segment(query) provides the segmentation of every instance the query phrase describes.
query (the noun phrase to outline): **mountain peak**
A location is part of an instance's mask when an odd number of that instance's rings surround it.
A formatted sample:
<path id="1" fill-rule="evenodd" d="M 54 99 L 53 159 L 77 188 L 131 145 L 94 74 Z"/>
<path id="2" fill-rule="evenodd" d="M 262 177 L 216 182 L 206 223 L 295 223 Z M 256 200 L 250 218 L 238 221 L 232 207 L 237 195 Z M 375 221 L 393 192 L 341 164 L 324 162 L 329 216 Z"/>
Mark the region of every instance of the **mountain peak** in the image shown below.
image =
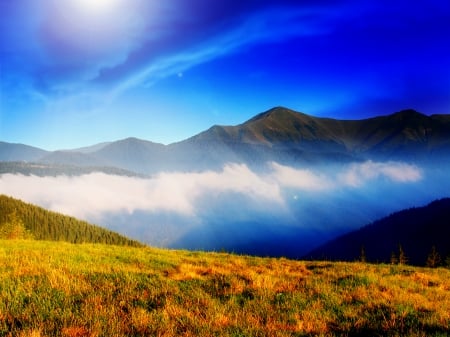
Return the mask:
<path id="1" fill-rule="evenodd" d="M 417 111 L 413 109 L 405 109 L 392 114 L 391 116 L 403 118 L 422 117 L 427 117 L 426 115 Z"/>
<path id="2" fill-rule="evenodd" d="M 281 119 L 285 119 L 286 117 L 290 117 L 298 115 L 302 115 L 301 114 L 293 110 L 280 106 L 278 106 L 261 113 L 255 116 L 244 123 L 245 124 L 246 124 L 269 118 Z"/>

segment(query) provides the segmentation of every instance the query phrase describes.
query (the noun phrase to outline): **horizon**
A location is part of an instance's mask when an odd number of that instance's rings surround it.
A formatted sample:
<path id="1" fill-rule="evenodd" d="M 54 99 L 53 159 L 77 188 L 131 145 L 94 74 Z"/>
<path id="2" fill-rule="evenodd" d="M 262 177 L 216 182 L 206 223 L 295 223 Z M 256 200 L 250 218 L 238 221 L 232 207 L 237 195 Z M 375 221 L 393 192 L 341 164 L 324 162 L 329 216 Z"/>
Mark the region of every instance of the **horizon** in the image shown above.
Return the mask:
<path id="1" fill-rule="evenodd" d="M 450 29 L 450 4 L 446 1 L 434 0 L 419 4 L 404 1 L 394 2 L 361 3 L 341 0 L 337 1 L 306 2 L 265 0 L 236 3 L 220 0 L 212 4 L 204 0 L 160 3 L 138 0 L 131 4 L 123 0 L 107 0 L 95 3 L 79 0 L 18 1 L 0 3 L 0 141 L 28 144 L 49 150 L 78 148 L 115 139 L 124 139 L 131 136 L 164 144 L 177 142 L 203 131 L 213 125 L 236 125 L 271 107 L 282 106 L 314 116 L 341 119 L 360 119 L 392 113 L 411 107 L 428 115 L 450 113 L 450 66 L 448 36 Z"/>

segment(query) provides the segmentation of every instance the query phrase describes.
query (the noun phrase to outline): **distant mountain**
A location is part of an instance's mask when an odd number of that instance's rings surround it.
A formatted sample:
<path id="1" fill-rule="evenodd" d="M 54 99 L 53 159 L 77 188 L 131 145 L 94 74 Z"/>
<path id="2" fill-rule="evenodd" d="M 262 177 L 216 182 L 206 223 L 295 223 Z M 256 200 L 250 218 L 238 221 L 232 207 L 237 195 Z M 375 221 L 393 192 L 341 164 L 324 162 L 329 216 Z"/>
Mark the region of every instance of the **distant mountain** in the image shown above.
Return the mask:
<path id="1" fill-rule="evenodd" d="M 409 263 L 417 265 L 425 265 L 428 256 L 434 246 L 443 258 L 450 255 L 450 199 L 446 198 L 431 203 L 427 206 L 400 211 L 366 226 L 337 238 L 307 254 L 304 258 L 311 259 L 318 259 L 352 261 L 359 259 L 363 248 L 368 262 L 390 262 L 392 253 L 398 255 L 400 244 L 408 259 Z"/>
<path id="2" fill-rule="evenodd" d="M 44 150 L 34 147 L 26 145 L 20 144 L 16 144 L 8 143 L 0 141 L 0 161 L 35 161 L 45 156 L 48 152 Z"/>
<path id="3" fill-rule="evenodd" d="M 390 115 L 360 120 L 342 120 L 314 117 L 281 107 L 277 107 L 260 114 L 237 126 L 214 126 L 207 130 L 186 140 L 168 145 L 164 145 L 134 138 L 129 138 L 114 142 L 98 144 L 91 147 L 75 150 L 48 152 L 33 148 L 22 146 L 18 148 L 16 144 L 0 143 L 0 161 L 36 161 L 52 164 L 98 167 L 112 166 L 127 170 L 148 174 L 163 170 L 192 170 L 215 169 L 222 167 L 224 163 L 234 162 L 257 166 L 271 160 L 290 165 L 311 163 L 360 161 L 368 159 L 397 160 L 411 160 L 450 159 L 450 115 L 437 115 L 427 116 L 413 110 L 405 110 Z"/>
<path id="4" fill-rule="evenodd" d="M 135 138 L 129 138 L 111 143 L 91 154 L 98 160 L 106 166 L 114 166 L 141 173 L 150 172 L 154 171 L 154 168 L 160 167 L 165 160 L 164 156 L 166 151 L 166 147 L 165 145 L 142 140 Z"/>
<path id="5" fill-rule="evenodd" d="M 54 165 L 59 165 L 82 166 L 107 166 L 103 161 L 94 154 L 77 152 L 71 151 L 55 151 L 47 154 L 39 159 L 38 162 Z"/>
<path id="6" fill-rule="evenodd" d="M 116 233 L 74 218 L 46 210 L 41 208 L 4 195 L 0 195 L 0 239 L 6 239 L 11 238 L 15 239 L 26 238 L 33 238 L 38 240 L 55 241 L 63 241 L 75 243 L 99 243 L 132 246 L 143 246 L 138 242 L 127 238 Z"/>
<path id="7" fill-rule="evenodd" d="M 85 147 L 74 149 L 65 150 L 67 151 L 76 152 L 88 154 L 91 153 L 101 150 L 104 147 L 112 143 L 110 142 L 103 142 L 101 143 Z"/>

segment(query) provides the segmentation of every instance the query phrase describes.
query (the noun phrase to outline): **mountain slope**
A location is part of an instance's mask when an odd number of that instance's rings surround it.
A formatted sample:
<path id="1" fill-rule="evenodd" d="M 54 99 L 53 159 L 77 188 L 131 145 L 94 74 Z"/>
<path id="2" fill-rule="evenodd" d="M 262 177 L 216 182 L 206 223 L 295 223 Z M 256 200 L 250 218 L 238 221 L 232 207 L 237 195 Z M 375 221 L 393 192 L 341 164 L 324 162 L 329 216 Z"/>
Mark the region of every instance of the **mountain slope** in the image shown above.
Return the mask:
<path id="1" fill-rule="evenodd" d="M 0 161 L 35 161 L 46 155 L 48 152 L 44 150 L 34 147 L 26 145 L 20 144 L 16 144 L 8 143 L 0 141 Z"/>
<path id="2" fill-rule="evenodd" d="M 318 248 L 306 255 L 306 258 L 351 261 L 359 259 L 363 246 L 368 261 L 375 261 L 389 262 L 392 252 L 398 253 L 400 244 L 406 254 L 410 263 L 418 265 L 425 265 L 428 256 L 433 246 L 444 257 L 450 255 L 450 198 L 433 201 L 427 206 L 400 211 L 355 231 L 342 236 Z"/>
<path id="3" fill-rule="evenodd" d="M 75 243 L 79 243 L 83 242 L 90 243 L 100 243 L 133 246 L 143 246 L 136 241 L 126 238 L 116 233 L 74 218 L 50 211 L 44 209 L 4 195 L 0 195 L 0 234 L 3 233 L 6 237 L 10 236 L 15 237 L 14 232 L 28 231 L 26 237 L 31 237 L 38 240 L 57 241 L 65 241 Z"/>
<path id="4" fill-rule="evenodd" d="M 44 156 L 38 160 L 38 162 L 47 164 L 52 165 L 59 165 L 82 166 L 107 166 L 105 162 L 91 153 L 86 153 L 70 151 L 54 151 Z"/>
<path id="5" fill-rule="evenodd" d="M 68 151 L 83 153 L 89 154 L 90 153 L 95 152 L 100 150 L 111 143 L 112 142 L 103 142 L 97 144 L 85 147 L 83 147 L 75 149 L 69 149 Z"/>

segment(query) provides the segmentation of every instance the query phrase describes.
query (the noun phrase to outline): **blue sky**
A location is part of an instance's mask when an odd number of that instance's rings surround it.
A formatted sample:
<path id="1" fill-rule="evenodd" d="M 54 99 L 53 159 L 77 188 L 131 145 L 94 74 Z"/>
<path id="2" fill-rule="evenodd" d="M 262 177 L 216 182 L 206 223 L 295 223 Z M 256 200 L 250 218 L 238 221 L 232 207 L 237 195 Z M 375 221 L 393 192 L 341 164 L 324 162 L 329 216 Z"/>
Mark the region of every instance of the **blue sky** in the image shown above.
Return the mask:
<path id="1" fill-rule="evenodd" d="M 95 0 L 0 0 L 0 140 L 28 144 L 51 150 L 84 146 L 133 136 L 166 144 L 184 139 L 217 124 L 238 124 L 274 106 L 284 106 L 313 115 L 349 119 L 356 119 L 413 108 L 427 114 L 450 113 L 450 2 L 433 0 L 424 1 L 258 0 L 237 1 L 223 0 Z"/>

